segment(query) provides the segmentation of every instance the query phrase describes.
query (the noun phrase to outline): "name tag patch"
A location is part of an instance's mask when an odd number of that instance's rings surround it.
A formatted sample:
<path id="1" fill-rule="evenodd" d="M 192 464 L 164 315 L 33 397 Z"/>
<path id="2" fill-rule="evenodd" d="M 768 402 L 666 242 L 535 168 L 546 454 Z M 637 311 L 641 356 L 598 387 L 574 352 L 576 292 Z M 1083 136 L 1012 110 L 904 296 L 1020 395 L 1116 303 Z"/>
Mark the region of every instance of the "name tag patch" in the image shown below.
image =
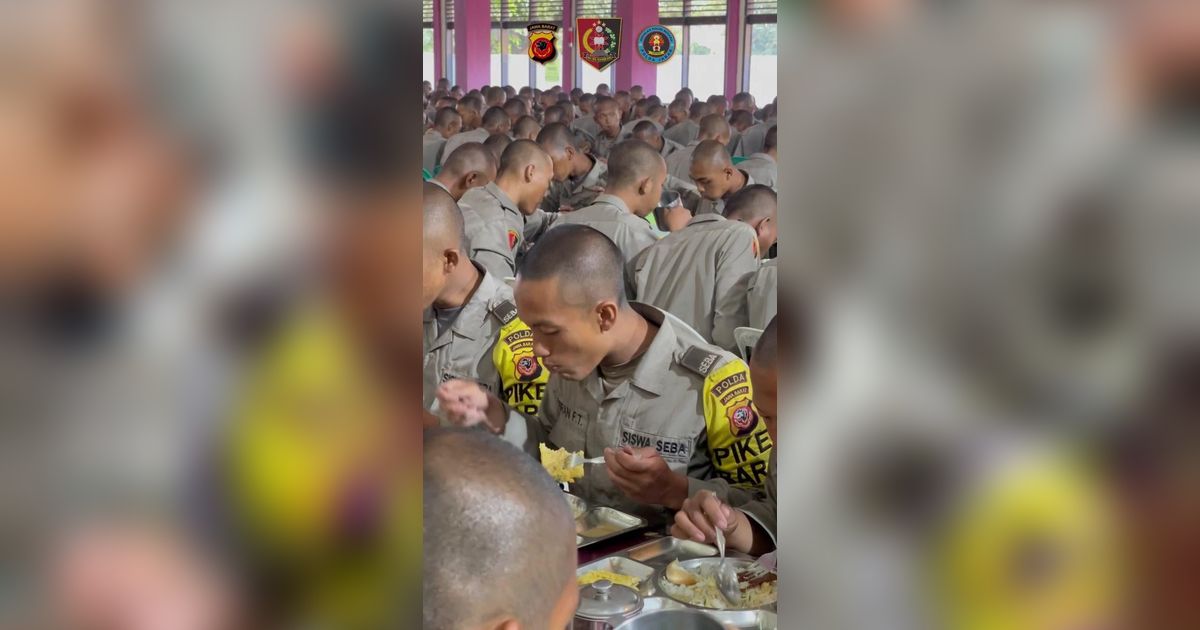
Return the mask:
<path id="1" fill-rule="evenodd" d="M 636 448 L 652 447 L 669 463 L 686 464 L 690 461 L 693 450 L 693 439 L 661 436 L 622 427 L 619 446 L 630 446 Z"/>

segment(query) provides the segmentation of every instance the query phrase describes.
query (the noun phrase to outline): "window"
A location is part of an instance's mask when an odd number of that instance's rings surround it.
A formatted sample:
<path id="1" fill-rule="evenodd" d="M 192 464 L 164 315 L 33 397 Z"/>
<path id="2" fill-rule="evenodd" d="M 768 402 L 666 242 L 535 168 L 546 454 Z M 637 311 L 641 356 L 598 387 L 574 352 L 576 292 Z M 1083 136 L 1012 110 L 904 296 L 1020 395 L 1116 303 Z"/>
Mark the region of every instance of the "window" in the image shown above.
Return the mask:
<path id="1" fill-rule="evenodd" d="M 437 77 L 434 76 L 435 72 L 433 36 L 434 32 L 432 28 L 422 28 L 422 40 L 423 80 L 428 81 L 432 84 L 436 85 Z"/>
<path id="2" fill-rule="evenodd" d="M 724 94 L 725 35 L 728 4 L 725 0 L 660 0 L 660 22 L 668 26 L 676 35 L 678 50 L 675 58 L 661 66 L 658 71 L 658 93 L 668 98 L 684 86 L 691 88 L 697 98 L 702 100 L 713 94 Z"/>
<path id="3" fill-rule="evenodd" d="M 777 96 L 778 66 L 778 47 L 777 36 L 778 0 L 749 0 L 747 6 L 745 73 L 743 80 L 743 88 L 754 96 L 758 106 L 762 107 L 771 102 Z"/>
<path id="4" fill-rule="evenodd" d="M 724 95 L 725 41 L 726 25 L 720 25 L 697 25 L 689 26 L 689 37 L 688 52 L 689 56 L 687 86 L 692 89 L 697 99 L 703 100 L 714 94 Z"/>
<path id="5" fill-rule="evenodd" d="M 545 22 L 562 27 L 562 0 L 490 0 L 492 30 L 490 83 L 499 86 L 509 85 L 518 88 L 535 83 L 543 87 L 561 82 L 561 59 L 544 67 L 532 61 L 528 55 L 528 24 L 535 22 Z M 447 6 L 454 4 L 447 0 Z"/>
<path id="6" fill-rule="evenodd" d="M 745 89 L 753 95 L 758 106 L 763 107 L 777 97 L 778 59 L 777 24 L 773 23 L 749 24 L 747 28 L 749 35 L 747 45 L 749 62 L 746 66 Z"/>
<path id="7" fill-rule="evenodd" d="M 494 27 L 491 32 L 490 78 L 489 85 L 503 85 L 507 82 L 505 77 L 506 71 L 506 66 L 502 51 L 502 30 Z M 477 89 L 482 86 L 468 86 L 472 89 Z"/>
<path id="8" fill-rule="evenodd" d="M 657 92 L 664 102 L 664 105 L 668 105 L 675 95 L 683 86 L 683 77 L 684 59 L 683 49 L 684 43 L 683 26 L 667 26 L 675 34 L 676 44 L 676 54 L 668 61 L 657 66 Z"/>
<path id="9" fill-rule="evenodd" d="M 422 0 L 422 40 L 423 80 L 436 84 L 434 57 L 435 53 L 433 43 L 434 36 L 433 23 L 433 11 L 432 0 Z"/>

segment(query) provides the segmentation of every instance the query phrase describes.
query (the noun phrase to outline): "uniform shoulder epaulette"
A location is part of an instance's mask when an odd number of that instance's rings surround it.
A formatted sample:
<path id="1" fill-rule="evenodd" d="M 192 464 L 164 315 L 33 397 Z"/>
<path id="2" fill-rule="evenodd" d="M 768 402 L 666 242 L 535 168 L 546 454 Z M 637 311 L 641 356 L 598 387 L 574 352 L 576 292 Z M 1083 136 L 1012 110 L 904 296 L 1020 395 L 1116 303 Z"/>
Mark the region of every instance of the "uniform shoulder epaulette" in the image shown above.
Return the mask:
<path id="1" fill-rule="evenodd" d="M 515 305 L 512 301 L 506 299 L 498 302 L 491 308 L 491 313 L 500 321 L 502 325 L 506 325 L 517 316 L 517 309 Z"/>
<path id="2" fill-rule="evenodd" d="M 707 376 L 710 371 L 717 365 L 721 355 L 699 346 L 692 346 L 685 351 L 680 360 L 680 364 L 685 367 L 702 376 Z"/>

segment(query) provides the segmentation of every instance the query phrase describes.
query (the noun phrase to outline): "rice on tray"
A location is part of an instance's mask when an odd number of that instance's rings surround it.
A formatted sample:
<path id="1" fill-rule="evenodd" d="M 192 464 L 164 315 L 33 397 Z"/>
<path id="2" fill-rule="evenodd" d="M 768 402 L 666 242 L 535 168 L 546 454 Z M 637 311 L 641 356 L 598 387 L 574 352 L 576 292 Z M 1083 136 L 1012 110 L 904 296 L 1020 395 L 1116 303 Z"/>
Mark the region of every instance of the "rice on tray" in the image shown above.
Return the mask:
<path id="1" fill-rule="evenodd" d="M 742 582 L 740 605 L 732 608 L 721 594 L 713 570 L 706 567 L 692 572 L 698 580 L 697 584 L 689 586 L 677 585 L 666 579 L 660 580 L 660 586 L 671 596 L 692 605 L 715 609 L 750 609 L 759 608 L 775 603 L 777 599 L 776 584 L 774 580 L 749 588 Z"/>

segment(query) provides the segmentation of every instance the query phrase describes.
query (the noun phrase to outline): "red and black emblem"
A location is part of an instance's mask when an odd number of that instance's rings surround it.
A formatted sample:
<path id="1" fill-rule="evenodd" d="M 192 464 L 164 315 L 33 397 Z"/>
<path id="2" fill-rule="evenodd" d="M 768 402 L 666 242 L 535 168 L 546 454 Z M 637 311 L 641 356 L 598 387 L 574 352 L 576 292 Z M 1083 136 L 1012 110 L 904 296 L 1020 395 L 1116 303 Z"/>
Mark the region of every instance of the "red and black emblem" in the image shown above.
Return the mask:
<path id="1" fill-rule="evenodd" d="M 518 380 L 525 381 L 534 380 L 541 374 L 542 366 L 535 356 L 529 354 L 516 356 L 514 359 Z"/>
<path id="2" fill-rule="evenodd" d="M 742 437 L 752 432 L 758 423 L 758 417 L 751 404 L 748 400 L 736 402 L 729 410 L 727 414 L 729 419 L 731 432 L 737 437 Z"/>
<path id="3" fill-rule="evenodd" d="M 558 53 L 556 43 L 557 32 L 559 27 L 553 24 L 539 23 L 527 26 L 530 44 L 528 50 L 529 58 L 538 63 L 545 64 L 554 60 Z"/>
<path id="4" fill-rule="evenodd" d="M 511 250 L 516 248 L 519 236 L 515 230 L 510 229 L 507 233 L 508 243 Z"/>

